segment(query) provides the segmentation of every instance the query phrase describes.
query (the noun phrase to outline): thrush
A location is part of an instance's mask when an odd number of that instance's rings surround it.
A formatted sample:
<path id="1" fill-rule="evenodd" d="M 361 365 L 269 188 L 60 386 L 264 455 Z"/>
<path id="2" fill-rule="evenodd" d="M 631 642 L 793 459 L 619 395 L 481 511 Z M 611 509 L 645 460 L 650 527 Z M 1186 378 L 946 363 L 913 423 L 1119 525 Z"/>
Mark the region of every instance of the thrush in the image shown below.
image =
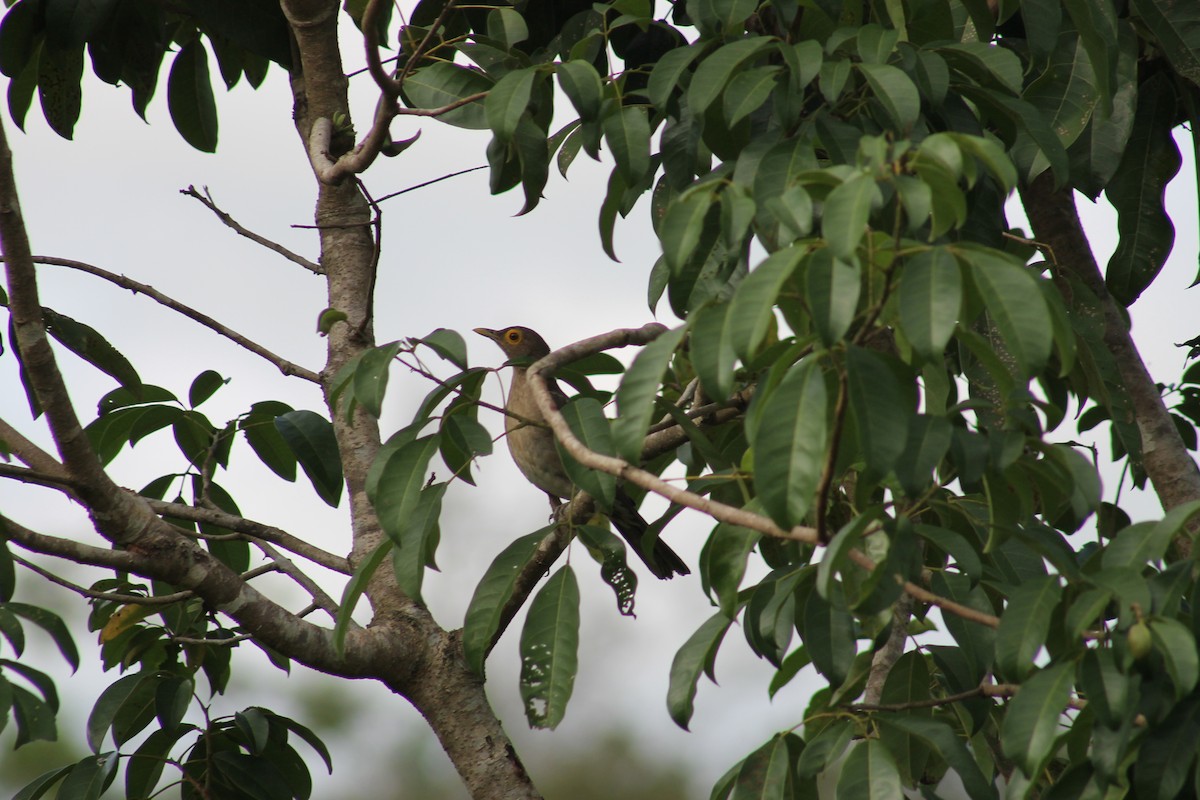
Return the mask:
<path id="1" fill-rule="evenodd" d="M 526 327 L 514 326 L 497 330 L 476 327 L 475 332 L 494 341 L 513 364 L 513 375 L 507 399 L 505 425 L 509 451 L 518 468 L 532 484 L 554 498 L 569 500 L 576 490 L 563 465 L 554 437 L 536 403 L 526 376 L 528 365 L 549 354 L 550 349 L 540 335 Z M 680 557 L 660 539 L 655 538 L 648 551 L 642 544 L 649 525 L 638 512 L 636 503 L 622 487 L 618 485 L 610 517 L 615 528 L 656 577 L 664 579 L 689 574 L 690 570 Z M 552 379 L 547 386 L 556 405 L 561 408 L 568 400 Z"/>

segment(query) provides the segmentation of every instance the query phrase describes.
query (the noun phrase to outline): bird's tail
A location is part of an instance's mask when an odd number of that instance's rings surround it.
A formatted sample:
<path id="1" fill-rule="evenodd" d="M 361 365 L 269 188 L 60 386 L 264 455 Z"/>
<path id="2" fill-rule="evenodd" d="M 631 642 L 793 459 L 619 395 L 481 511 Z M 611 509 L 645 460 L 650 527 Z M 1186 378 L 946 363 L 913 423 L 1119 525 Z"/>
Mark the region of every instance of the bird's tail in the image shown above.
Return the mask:
<path id="1" fill-rule="evenodd" d="M 661 579 L 669 579 L 677 575 L 690 575 L 690 570 L 681 557 L 659 538 L 655 537 L 648 553 L 644 541 L 649 526 L 645 519 L 639 514 L 635 502 L 624 490 L 618 489 L 611 517 L 614 526 L 628 544 L 641 559 L 655 576 Z"/>

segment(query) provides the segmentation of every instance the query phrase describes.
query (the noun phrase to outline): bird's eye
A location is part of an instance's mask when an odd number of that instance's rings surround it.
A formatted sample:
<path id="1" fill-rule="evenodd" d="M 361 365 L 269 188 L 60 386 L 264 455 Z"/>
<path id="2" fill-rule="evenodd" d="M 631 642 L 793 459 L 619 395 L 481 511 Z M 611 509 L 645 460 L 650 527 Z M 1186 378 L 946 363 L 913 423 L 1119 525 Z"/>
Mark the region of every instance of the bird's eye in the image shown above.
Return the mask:
<path id="1" fill-rule="evenodd" d="M 511 329 L 506 332 L 505 337 L 510 343 L 516 344 L 521 342 L 522 338 L 522 332 L 516 329 Z"/>

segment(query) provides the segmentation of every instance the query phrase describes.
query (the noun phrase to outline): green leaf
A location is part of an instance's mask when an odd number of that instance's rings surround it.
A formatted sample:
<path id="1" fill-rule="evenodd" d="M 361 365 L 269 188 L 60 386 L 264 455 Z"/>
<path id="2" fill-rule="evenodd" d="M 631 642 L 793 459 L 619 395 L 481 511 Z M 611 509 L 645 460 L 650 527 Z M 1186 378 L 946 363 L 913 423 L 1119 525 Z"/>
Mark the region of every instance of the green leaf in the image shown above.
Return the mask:
<path id="1" fill-rule="evenodd" d="M 81 84 L 84 62 L 84 54 L 82 46 L 56 45 L 48 41 L 42 46 L 37 73 L 37 89 L 44 117 L 51 128 L 60 136 L 69 140 L 73 138 L 73 130 L 80 114 L 82 98 Z"/>
<path id="2" fill-rule="evenodd" d="M 687 91 L 687 103 L 695 117 L 700 117 L 718 98 L 737 70 L 746 62 L 755 57 L 774 43 L 771 38 L 759 36 L 741 39 L 725 45 L 709 54 L 697 68 Z"/>
<path id="3" fill-rule="evenodd" d="M 995 630 L 950 614 L 944 616 L 945 626 L 953 637 L 972 668 L 972 681 L 977 683 L 991 667 L 995 658 Z M 964 575 L 944 571 L 933 575 L 931 588 L 937 594 L 986 614 L 995 613 L 982 587 L 976 586 Z"/>
<path id="4" fill-rule="evenodd" d="M 970 268 L 970 278 L 975 284 L 991 318 L 1018 367 L 1025 376 L 1037 373 L 1047 364 L 1053 341 L 1053 325 L 1047 305 L 1034 277 L 1028 269 L 996 251 L 963 248 L 957 251 Z"/>
<path id="5" fill-rule="evenodd" d="M 822 214 L 822 234 L 834 256 L 841 259 L 852 259 L 865 232 L 872 205 L 879 195 L 879 191 L 872 176 L 865 174 L 858 174 L 838 186 L 826 197 Z"/>
<path id="6" fill-rule="evenodd" d="M 57 798 L 76 800 L 97 800 L 113 779 L 119 759 L 118 754 L 111 751 L 107 753 L 85 757 L 74 765 L 60 786 L 57 794 Z"/>
<path id="7" fill-rule="evenodd" d="M 934 471 L 939 466 L 949 449 L 953 439 L 953 426 L 946 418 L 923 415 L 910 418 L 907 445 L 893 468 L 906 494 L 915 499 L 927 490 L 931 483 Z"/>
<path id="8" fill-rule="evenodd" d="M 435 564 L 434 555 L 440 532 L 438 526 L 442 503 L 448 484 L 444 482 L 427 486 L 422 489 L 416 506 L 400 533 L 393 554 L 393 569 L 399 586 L 407 595 L 420 601 L 425 568 Z"/>
<path id="9" fill-rule="evenodd" d="M 527 719 L 531 727 L 553 729 L 562 721 L 571 694 L 578 666 L 579 622 L 579 590 L 573 571 L 569 565 L 558 570 L 532 600 L 522 632 L 520 644 L 521 664 L 520 688 Z"/>
<path id="10" fill-rule="evenodd" d="M 209 71 L 207 51 L 198 37 L 190 41 L 183 46 L 174 59 L 168 81 L 168 104 L 172 120 L 178 132 L 195 149 L 205 152 L 215 152 L 218 139 L 218 120 Z"/>
<path id="11" fill-rule="evenodd" d="M 444 328 L 437 328 L 424 337 L 415 341 L 429 347 L 442 358 L 462 370 L 468 370 L 466 343 L 462 336 L 456 331 Z"/>
<path id="12" fill-rule="evenodd" d="M 342 470 L 338 448 L 332 425 L 328 420 L 312 411 L 298 410 L 279 415 L 275 420 L 275 427 L 291 449 L 320 498 L 329 505 L 336 508 L 340 502 L 343 485 Z"/>
<path id="13" fill-rule="evenodd" d="M 983 575 L 983 566 L 978 552 L 963 536 L 949 529 L 919 523 L 914 525 L 915 532 L 952 557 L 957 568 L 977 582 Z"/>
<path id="14" fill-rule="evenodd" d="M 758 429 L 753 436 L 753 462 L 756 490 L 765 510 L 785 530 L 802 523 L 811 505 L 824 463 L 826 441 L 828 437 L 827 400 L 824 374 L 816 360 L 809 358 L 791 367 L 778 386 L 766 399 Z"/>
<path id="15" fill-rule="evenodd" d="M 408 548 L 403 557 L 412 569 L 405 572 L 410 579 L 407 589 L 418 592 L 412 597 L 419 600 L 421 573 L 425 564 L 424 544 L 425 538 L 436 523 L 440 498 L 425 499 L 425 507 L 418 513 L 424 494 L 428 465 L 438 446 L 438 437 L 426 436 L 409 442 L 394 450 L 380 453 L 386 459 L 370 497 L 384 531 L 397 547 Z"/>
<path id="16" fill-rule="evenodd" d="M 12 800 L 37 800 L 46 795 L 55 784 L 69 773 L 74 765 L 69 765 L 59 768 L 53 769 L 43 774 L 28 784 L 14 796 Z"/>
<path id="17" fill-rule="evenodd" d="M 195 408 L 207 400 L 222 386 L 228 383 L 230 379 L 224 378 L 218 373 L 212 370 L 206 370 L 196 377 L 189 388 L 189 406 Z"/>
<path id="18" fill-rule="evenodd" d="M 548 526 L 515 540 L 496 556 L 478 584 L 468 605 L 463 626 L 463 650 L 468 664 L 475 673 L 482 676 L 484 672 L 484 662 L 493 637 L 498 629 L 503 608 L 512 597 L 516 581 L 521 569 L 533 556 L 539 543 L 554 531 L 554 526 Z"/>
<path id="19" fill-rule="evenodd" d="M 850 407 L 855 419 L 861 448 L 866 458 L 864 476 L 869 480 L 881 479 L 892 469 L 903 452 L 908 440 L 908 426 L 915 404 L 911 386 L 903 386 L 888 361 L 880 354 L 858 347 L 852 347 L 847 350 L 847 369 Z"/>
<path id="20" fill-rule="evenodd" d="M 589 62 L 574 59 L 557 65 L 556 72 L 560 86 L 574 106 L 582 121 L 592 122 L 599 118 L 604 92 L 604 87 L 601 79 L 595 68 Z"/>
<path id="21" fill-rule="evenodd" d="M 399 341 L 365 351 L 360 359 L 354 372 L 353 383 L 354 397 L 368 413 L 377 418 L 382 414 L 382 405 L 387 386 L 390 368 L 401 346 Z"/>
<path id="22" fill-rule="evenodd" d="M 601 403 L 595 398 L 581 396 L 566 404 L 562 409 L 563 415 L 576 437 L 590 450 L 608 456 L 614 455 L 614 447 L 609 421 L 604 415 Z M 556 438 L 555 443 L 564 466 L 573 484 L 592 495 L 601 511 L 611 510 L 616 496 L 616 476 L 584 467 L 568 454 Z"/>
<path id="23" fill-rule="evenodd" d="M 902 788 L 899 770 L 890 752 L 878 739 L 866 739 L 853 746 L 841 769 L 841 774 L 837 786 L 837 796 L 865 800 L 901 800 L 905 797 Z"/>
<path id="24" fill-rule="evenodd" d="M 1133 771 L 1137 797 L 1149 800 L 1166 800 L 1186 796 L 1184 787 L 1200 741 L 1200 703 L 1194 698 L 1188 698 L 1172 709 L 1168 717 L 1150 730 L 1138 748 L 1136 766 Z"/>
<path id="25" fill-rule="evenodd" d="M 352 615 L 359 599 L 365 591 L 368 583 L 393 547 L 392 540 L 384 539 L 357 567 L 345 587 L 339 607 L 334 629 L 333 640 L 334 649 L 340 654 L 344 652 L 344 642 L 352 620 Z"/>
<path id="26" fill-rule="evenodd" d="M 724 116 L 726 124 L 731 129 L 739 122 L 760 108 L 775 88 L 777 76 L 781 68 L 776 66 L 754 68 L 740 73 L 731 79 L 724 96 Z"/>
<path id="27" fill-rule="evenodd" d="M 78 356 L 118 381 L 124 387 L 136 394 L 140 392 L 142 381 L 129 361 L 106 340 L 98 331 L 87 325 L 43 306 L 42 311 L 47 331 L 58 341 Z"/>
<path id="28" fill-rule="evenodd" d="M 1198 660 L 1196 639 L 1183 623 L 1176 619 L 1166 618 L 1164 619 L 1151 619 L 1149 625 L 1155 648 L 1163 657 L 1167 670 L 1175 687 L 1176 700 L 1184 698 L 1194 689 L 1200 676 L 1200 660 Z"/>
<path id="29" fill-rule="evenodd" d="M 1073 34 L 1064 34 L 1060 38 L 1047 69 L 1025 89 L 1022 97 L 1040 111 L 1065 147 L 1071 145 L 1085 129 L 1099 100 L 1096 75 L 1090 58 L 1080 38 Z"/>
<path id="30" fill-rule="evenodd" d="M 665 107 L 684 73 L 691 64 L 701 53 L 703 49 L 701 43 L 675 48 L 666 53 L 655 63 L 648 82 L 647 94 L 652 105 L 657 108 Z"/>
<path id="31" fill-rule="evenodd" d="M 527 40 L 529 35 L 528 27 L 524 19 L 518 11 L 512 8 L 504 7 L 494 8 L 488 15 L 487 24 L 488 37 L 503 43 L 510 49 L 515 45 Z"/>
<path id="32" fill-rule="evenodd" d="M 57 736 L 54 710 L 49 703 L 45 702 L 21 686 L 13 685 L 13 711 L 17 729 L 14 750 L 33 741 L 55 741 Z"/>
<path id="33" fill-rule="evenodd" d="M 629 566 L 626 559 L 626 548 L 624 542 L 607 528 L 594 525 L 581 525 L 575 529 L 578 539 L 601 564 L 601 578 L 613 589 L 619 613 L 624 616 L 634 617 L 635 596 L 638 580 L 636 574 Z"/>
<path id="34" fill-rule="evenodd" d="M 0 73 L 12 79 L 17 79 L 38 53 L 38 43 L 37 38 L 43 26 L 43 4 L 37 0 L 23 0 L 11 6 L 0 22 Z"/>
<path id="35" fill-rule="evenodd" d="M 1067 705 L 1074 674 L 1073 664 L 1057 663 L 1042 669 L 1025 682 L 1015 697 L 1010 701 L 1001 729 L 1001 742 L 1005 755 L 1012 758 L 1027 776 L 1036 776 L 1054 750 L 1063 712 Z"/>
<path id="36" fill-rule="evenodd" d="M 745 573 L 749 556 L 762 535 L 757 532 L 727 523 L 718 523 L 705 547 L 701 562 L 707 586 L 712 588 L 722 612 L 733 620 L 739 607 L 739 588 Z"/>
<path id="37" fill-rule="evenodd" d="M 538 74 L 538 67 L 527 67 L 509 72 L 502 77 L 489 92 L 484 102 L 485 110 L 489 126 L 500 141 L 505 142 L 511 141 L 517 129 L 519 121 L 528 108 L 532 93 L 534 81 Z"/>
<path id="38" fill-rule="evenodd" d="M 436 109 L 491 89 L 494 83 L 481 71 L 444 61 L 440 61 L 415 71 L 406 78 L 404 85 L 404 96 L 411 107 L 425 109 Z M 471 129 L 489 129 L 488 116 L 482 102 L 474 101 L 440 116 L 439 120 L 459 127 Z"/>
<path id="39" fill-rule="evenodd" d="M 756 9 L 756 0 L 686 0 L 687 17 L 694 21 L 703 34 L 716 37 L 740 33 L 745 27 L 745 21 Z"/>
<path id="40" fill-rule="evenodd" d="M 796 618 L 798 623 L 802 621 L 804 643 L 815 667 L 829 682 L 831 687 L 835 688 L 843 685 L 847 680 L 854 662 L 857 650 L 854 621 L 849 612 L 827 601 L 813 590 L 803 601 L 797 603 Z"/>
<path id="41" fill-rule="evenodd" d="M 1056 577 L 1044 576 L 1032 579 L 1013 588 L 996 634 L 996 664 L 1004 678 L 1013 682 L 1020 682 L 1034 670 L 1034 659 L 1046 641 L 1055 609 L 1061 597 L 1062 590 Z"/>
<path id="42" fill-rule="evenodd" d="M 651 129 L 648 115 L 644 108 L 637 106 L 622 106 L 602 120 L 602 129 L 618 169 L 629 186 L 636 186 L 645 179 L 650 170 L 650 143 Z"/>
<path id="43" fill-rule="evenodd" d="M 920 96 L 915 84 L 904 72 L 893 66 L 886 64 L 860 63 L 857 67 L 866 80 L 876 98 L 883 106 L 894 124 L 896 130 L 903 134 L 907 133 L 916 122 L 920 114 Z"/>
<path id="44" fill-rule="evenodd" d="M 123 676 L 104 690 L 94 705 L 87 723 L 87 743 L 93 753 L 98 753 L 118 711 L 146 676 L 140 673 Z"/>
<path id="45" fill-rule="evenodd" d="M 775 735 L 765 744 L 743 760 L 734 780 L 731 800 L 759 800 L 789 797 L 793 788 L 793 765 L 796 755 L 803 747 L 803 741 L 795 734 L 789 732 Z M 811 782 L 807 788 L 815 794 L 815 782 Z"/>
<path id="46" fill-rule="evenodd" d="M 630 463 L 639 463 L 644 439 L 654 410 L 654 402 L 668 366 L 687 329 L 682 326 L 660 336 L 641 350 L 626 373 L 616 393 L 618 413 L 612 424 L 613 439 L 618 455 Z"/>
<path id="47" fill-rule="evenodd" d="M 808 307 L 812 315 L 814 325 L 823 343 L 829 347 L 842 338 L 849 329 L 857 311 L 862 284 L 861 270 L 856 263 L 844 261 L 834 256 L 830 249 L 820 249 L 813 253 L 809 261 L 804 275 Z"/>
<path id="48" fill-rule="evenodd" d="M 673 721 L 686 731 L 694 710 L 693 704 L 700 675 L 705 672 L 712 679 L 716 653 L 733 620 L 724 613 L 718 612 L 703 623 L 688 639 L 675 655 L 671 666 L 667 702 L 668 711 Z"/>
<path id="49" fill-rule="evenodd" d="M 808 247 L 801 245 L 793 245 L 774 253 L 757 266 L 739 285 L 732 298 L 729 311 L 729 334 L 735 353 L 745 361 L 749 361 L 755 354 L 771 326 L 774 316 L 775 303 L 784 285 L 808 253 Z"/>
<path id="50" fill-rule="evenodd" d="M 689 322 L 691 333 L 690 339 L 692 360 L 707 396 L 719 400 L 727 397 L 732 393 L 736 360 L 731 327 L 731 303 L 717 303 L 703 308 L 693 314 Z"/>
<path id="51" fill-rule="evenodd" d="M 70 632 L 66 625 L 60 617 L 52 612 L 40 607 L 20 602 L 4 603 L 3 608 L 10 612 L 26 619 L 44 630 L 53 640 L 63 657 L 74 670 L 78 669 L 80 662 L 78 651 Z"/>
<path id="52" fill-rule="evenodd" d="M 882 726 L 898 729 L 921 740 L 933 750 L 962 780 L 967 796 L 977 800 L 997 797 L 997 792 L 992 782 L 987 779 L 976 761 L 967 749 L 962 738 L 945 722 L 912 714 L 878 714 L 874 719 Z"/>
<path id="53" fill-rule="evenodd" d="M 961 271 L 958 262 L 943 248 L 936 248 L 918 253 L 904 264 L 898 292 L 898 307 L 902 331 L 906 339 L 919 354 L 932 361 L 939 362 L 960 318 L 963 296 Z"/>
<path id="54" fill-rule="evenodd" d="M 1106 282 L 1110 292 L 1125 305 L 1132 304 L 1161 271 L 1173 247 L 1175 230 L 1165 203 L 1166 187 L 1179 171 L 1181 160 L 1172 129 L 1177 123 L 1175 89 L 1166 74 L 1157 74 L 1140 85 L 1132 132 L 1119 165 L 1105 191 L 1105 195 L 1117 211 L 1119 241 L 1106 270 Z"/>
<path id="55" fill-rule="evenodd" d="M 1168 0 L 1132 0 L 1133 11 L 1150 30 L 1175 71 L 1194 85 L 1200 86 L 1200 11 L 1193 4 Z"/>
<path id="56" fill-rule="evenodd" d="M 880 515 L 876 507 L 855 517 L 843 526 L 830 541 L 818 566 L 816 576 L 815 589 L 821 597 L 831 602 L 840 601 L 840 596 L 836 596 L 832 585 L 835 575 L 843 571 L 847 563 L 850 551 L 863 542 L 863 534 L 867 527 L 877 520 Z"/>
<path id="57" fill-rule="evenodd" d="M 287 443 L 274 424 L 276 416 L 294 411 L 290 406 L 274 401 L 265 401 L 253 404 L 250 411 L 241 421 L 241 429 L 249 445 L 262 462 L 278 476 L 290 482 L 295 481 L 297 460 Z"/>
<path id="58" fill-rule="evenodd" d="M 705 221 L 714 205 L 718 203 L 716 196 L 703 192 L 695 192 L 671 204 L 658 231 L 662 245 L 664 258 L 675 274 L 684 268 L 694 257 L 704 233 Z"/>

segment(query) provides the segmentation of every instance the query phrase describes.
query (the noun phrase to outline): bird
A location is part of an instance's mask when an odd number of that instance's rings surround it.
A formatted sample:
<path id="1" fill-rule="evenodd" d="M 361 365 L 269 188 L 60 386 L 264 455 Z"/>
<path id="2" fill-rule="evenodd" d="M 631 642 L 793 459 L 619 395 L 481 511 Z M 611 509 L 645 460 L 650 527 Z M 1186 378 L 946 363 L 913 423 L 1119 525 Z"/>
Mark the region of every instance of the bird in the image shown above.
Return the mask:
<path id="1" fill-rule="evenodd" d="M 528 481 L 552 497 L 568 501 L 577 491 L 563 465 L 552 433 L 537 406 L 526 375 L 528 366 L 550 353 L 550 348 L 539 334 L 523 325 L 499 329 L 475 328 L 474 332 L 495 342 L 512 364 L 513 374 L 505 408 L 506 414 L 505 426 L 510 455 Z M 688 565 L 664 542 L 656 537 L 649 552 L 643 548 L 643 538 L 649 526 L 637 509 L 637 504 L 622 486 L 618 485 L 610 517 L 615 528 L 656 577 L 664 579 L 691 574 Z M 547 380 L 548 388 L 557 406 L 561 408 L 568 400 L 553 380 Z"/>

